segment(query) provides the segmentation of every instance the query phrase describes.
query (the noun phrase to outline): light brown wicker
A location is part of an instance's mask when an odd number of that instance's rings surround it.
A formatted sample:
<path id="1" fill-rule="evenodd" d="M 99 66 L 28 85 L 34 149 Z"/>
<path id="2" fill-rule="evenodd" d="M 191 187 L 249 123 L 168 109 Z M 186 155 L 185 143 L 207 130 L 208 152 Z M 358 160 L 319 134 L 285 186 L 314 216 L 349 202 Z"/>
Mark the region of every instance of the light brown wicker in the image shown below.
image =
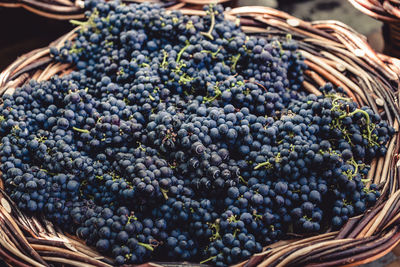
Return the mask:
<path id="1" fill-rule="evenodd" d="M 306 22 L 274 9 L 265 7 L 241 7 L 226 12 L 227 19 L 240 20 L 243 29 L 248 35 L 271 36 L 278 37 L 283 40 L 289 37 L 298 41 L 300 52 L 304 57 L 309 68 L 305 73 L 304 89 L 315 94 L 321 94 L 316 88 L 328 82 L 343 87 L 350 97 L 362 105 L 367 105 L 380 114 L 398 131 L 388 145 L 387 156 L 373 160 L 369 178 L 381 188 L 381 196 L 376 205 L 361 216 L 351 218 L 341 230 L 312 236 L 299 236 L 289 240 L 284 240 L 266 247 L 265 251 L 236 266 L 335 266 L 339 265 L 352 266 L 373 261 L 391 251 L 400 241 L 400 163 L 399 159 L 400 141 L 398 132 L 400 118 L 399 99 L 399 88 L 400 60 L 375 53 L 366 42 L 366 38 L 340 22 L 332 21 Z M 18 210 L 2 190 L 0 196 L 0 257 L 5 260 L 12 266 L 45 266 L 56 263 L 78 266 L 107 266 L 113 262 L 109 259 L 101 256 L 73 237 L 68 237 L 42 217 L 29 218 Z M 46 80 L 56 74 L 63 75 L 72 71 L 74 66 L 54 62 L 49 53 L 49 46 L 31 52 L 19 58 L 0 74 L 0 93 L 12 93 L 15 88 L 26 83 L 31 79 Z M 76 35 L 72 32 L 50 44 L 59 47 L 67 40 L 73 41 Z M 204 15 L 202 11 L 192 9 L 182 8 L 182 13 Z M 145 266 L 154 266 L 150 262 Z"/>
<path id="2" fill-rule="evenodd" d="M 398 57 L 400 56 L 400 1 L 396 0 L 348 0 L 353 6 L 362 12 L 372 17 L 385 23 L 383 28 L 385 41 L 385 53 Z"/>

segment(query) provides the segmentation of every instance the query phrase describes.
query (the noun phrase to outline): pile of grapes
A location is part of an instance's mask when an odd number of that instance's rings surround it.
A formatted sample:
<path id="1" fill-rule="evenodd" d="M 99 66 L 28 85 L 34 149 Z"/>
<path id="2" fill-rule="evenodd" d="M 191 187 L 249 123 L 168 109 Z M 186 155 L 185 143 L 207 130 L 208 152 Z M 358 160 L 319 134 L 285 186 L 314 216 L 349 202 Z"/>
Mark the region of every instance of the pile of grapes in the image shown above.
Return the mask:
<path id="1" fill-rule="evenodd" d="M 294 41 L 289 37 L 284 41 L 245 35 L 236 23 L 225 20 L 222 6 L 206 6 L 206 17 L 182 15 L 179 11 L 168 11 L 151 4 L 127 5 L 88 1 L 87 22 L 72 21 L 81 26 L 73 43 L 68 42 L 60 49 L 50 49 L 55 61 L 75 64 L 77 70 L 62 77 L 56 76 L 45 82 L 31 81 L 11 95 L 5 95 L 0 110 L 0 149 L 2 178 L 7 191 L 20 208 L 31 214 L 42 214 L 66 231 L 77 235 L 106 255 L 112 255 L 117 264 L 146 262 L 150 260 L 193 261 L 222 266 L 239 262 L 262 250 L 262 247 L 294 234 L 307 235 L 338 229 L 351 217 L 365 212 L 379 197 L 378 187 L 367 180 L 370 160 L 386 153 L 385 145 L 395 130 L 368 107 L 360 107 L 340 89 L 328 84 L 321 89 L 322 96 L 309 95 L 302 90 L 303 72 L 306 67 Z"/>

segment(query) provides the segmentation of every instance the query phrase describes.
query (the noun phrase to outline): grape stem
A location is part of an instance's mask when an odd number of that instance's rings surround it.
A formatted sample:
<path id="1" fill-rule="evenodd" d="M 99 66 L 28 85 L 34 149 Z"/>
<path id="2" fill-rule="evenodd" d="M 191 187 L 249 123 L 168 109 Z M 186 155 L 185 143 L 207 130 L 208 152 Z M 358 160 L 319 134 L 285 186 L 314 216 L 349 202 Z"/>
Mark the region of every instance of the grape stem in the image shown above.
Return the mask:
<path id="1" fill-rule="evenodd" d="M 283 55 L 284 52 L 283 47 L 280 41 L 279 40 L 275 40 L 273 43 L 273 44 L 277 44 L 277 45 L 280 50 L 280 54 Z"/>
<path id="2" fill-rule="evenodd" d="M 371 143 L 372 141 L 372 131 L 370 127 L 370 118 L 369 114 L 365 111 L 361 109 L 357 109 L 352 112 L 348 114 L 344 114 L 339 117 L 339 119 L 342 119 L 348 116 L 352 116 L 358 113 L 359 113 L 363 114 L 366 118 L 367 128 L 368 135 L 368 139 Z"/>
<path id="3" fill-rule="evenodd" d="M 261 215 L 256 213 L 258 212 L 255 210 L 253 212 L 253 216 L 254 216 L 256 220 L 260 220 L 264 217 Z"/>
<path id="4" fill-rule="evenodd" d="M 168 194 L 167 196 L 168 190 L 162 189 L 161 187 L 161 192 L 163 196 L 165 199 L 166 200 L 168 200 Z"/>
<path id="5" fill-rule="evenodd" d="M 254 170 L 256 170 L 262 167 L 266 167 L 269 168 L 271 167 L 271 163 L 267 161 L 262 163 L 261 163 L 256 166 L 255 166 Z"/>
<path id="6" fill-rule="evenodd" d="M 142 145 L 142 143 L 138 142 L 137 141 L 138 147 L 139 149 L 143 151 L 147 151 L 146 150 Z"/>
<path id="7" fill-rule="evenodd" d="M 239 176 L 240 181 L 244 184 L 246 185 L 249 183 L 241 176 Z"/>
<path id="8" fill-rule="evenodd" d="M 207 50 L 203 50 L 199 51 L 202 53 L 206 53 L 211 54 L 211 55 L 214 60 L 219 52 L 220 52 L 221 48 L 220 46 L 216 52 L 214 52 Z"/>
<path id="9" fill-rule="evenodd" d="M 351 99 L 344 97 L 339 96 L 335 96 L 335 97 L 332 101 L 333 106 L 336 106 L 334 107 L 338 106 L 337 101 L 342 100 L 348 102 L 352 101 L 351 100 Z"/>
<path id="10" fill-rule="evenodd" d="M 167 61 L 168 54 L 164 49 L 163 51 L 163 62 L 161 63 L 161 67 L 164 69 L 166 69 L 168 64 Z"/>
<path id="11" fill-rule="evenodd" d="M 371 181 L 371 179 L 361 179 L 361 183 L 362 182 L 365 184 Z"/>
<path id="12" fill-rule="evenodd" d="M 180 78 L 178 82 L 180 83 L 178 84 L 187 84 L 189 82 L 193 81 L 194 79 L 195 78 L 191 77 L 185 73 L 181 76 L 180 77 Z"/>
<path id="13" fill-rule="evenodd" d="M 262 84 L 255 81 L 245 80 L 244 82 L 248 83 L 252 83 L 258 85 L 259 86 L 267 92 L 268 92 L 268 91 L 265 86 L 262 85 Z"/>
<path id="14" fill-rule="evenodd" d="M 231 70 L 236 70 L 236 67 L 239 60 L 241 56 L 242 55 L 238 54 L 237 55 L 232 57 L 232 63 L 233 63 L 231 68 L 233 69 Z"/>
<path id="15" fill-rule="evenodd" d="M 222 94 L 222 93 L 218 86 L 219 84 L 218 82 L 214 87 L 215 91 L 215 95 L 213 97 L 209 97 L 205 96 L 204 99 L 203 103 L 205 101 L 211 102 L 215 100 L 221 96 Z"/>
<path id="16" fill-rule="evenodd" d="M 209 32 L 201 32 L 202 35 L 209 38 L 210 40 L 214 40 L 214 37 L 212 36 L 212 32 L 215 26 L 215 15 L 212 5 L 210 5 L 210 13 L 211 21 L 211 25 L 208 31 Z"/>
<path id="17" fill-rule="evenodd" d="M 184 52 L 190 45 L 190 44 L 188 41 L 185 46 L 186 47 L 183 47 L 180 51 L 177 56 L 176 62 L 179 63 L 181 59 L 181 57 Z"/>
<path id="18" fill-rule="evenodd" d="M 235 229 L 235 230 L 233 234 L 234 237 L 236 237 L 238 232 L 240 232 L 240 230 L 239 229 Z"/>
<path id="19" fill-rule="evenodd" d="M 82 21 L 74 20 L 70 20 L 69 22 L 74 25 L 83 26 L 81 25 L 86 25 L 87 23 L 87 21 Z"/>
<path id="20" fill-rule="evenodd" d="M 87 28 L 91 27 L 96 29 L 96 32 L 100 32 L 99 31 L 96 27 L 96 22 L 95 24 L 94 19 L 99 17 L 99 13 L 97 9 L 94 9 L 93 13 L 89 16 L 87 21 L 70 20 L 69 22 L 74 25 L 82 26 L 81 31 L 83 30 L 83 27 L 87 27 Z"/>
<path id="21" fill-rule="evenodd" d="M 144 243 L 138 242 L 138 246 L 139 245 L 147 249 L 147 250 L 154 251 L 154 249 L 150 244 L 146 244 Z"/>
<path id="22" fill-rule="evenodd" d="M 354 166 L 354 167 L 355 168 L 353 173 L 355 176 L 358 172 L 358 164 L 353 157 L 347 162 Z"/>
<path id="23" fill-rule="evenodd" d="M 42 171 L 48 174 L 53 176 L 58 175 L 56 173 L 52 173 L 45 169 L 40 169 L 40 171 Z"/>
<path id="24" fill-rule="evenodd" d="M 81 129 L 76 127 L 72 127 L 73 130 L 83 133 L 90 133 L 90 131 L 85 129 Z"/>
<path id="25" fill-rule="evenodd" d="M 127 224 L 130 224 L 131 223 L 131 219 L 132 220 L 136 221 L 137 220 L 136 215 L 135 217 L 133 213 L 132 215 L 128 216 L 128 219 Z"/>
<path id="26" fill-rule="evenodd" d="M 207 259 L 200 262 L 200 264 L 203 264 L 216 258 L 218 256 L 216 255 L 214 256 L 213 256 Z"/>
<path id="27" fill-rule="evenodd" d="M 210 239 L 211 241 L 214 240 L 220 239 L 221 238 L 220 233 L 219 234 L 220 228 L 219 221 L 217 220 L 216 222 L 211 225 L 211 229 L 212 227 L 215 231 L 215 233 Z"/>

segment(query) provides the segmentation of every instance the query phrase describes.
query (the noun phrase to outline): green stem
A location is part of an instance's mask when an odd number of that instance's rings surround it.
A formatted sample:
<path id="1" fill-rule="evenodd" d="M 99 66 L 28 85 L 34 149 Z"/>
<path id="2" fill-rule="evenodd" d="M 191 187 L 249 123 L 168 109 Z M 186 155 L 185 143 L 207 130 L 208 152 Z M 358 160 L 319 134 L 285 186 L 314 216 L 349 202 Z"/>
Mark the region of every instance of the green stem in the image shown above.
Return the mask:
<path id="1" fill-rule="evenodd" d="M 200 264 L 203 264 L 216 258 L 218 256 L 216 255 L 214 256 L 213 256 L 207 259 L 200 262 Z"/>
<path id="2" fill-rule="evenodd" d="M 277 45 L 280 50 L 280 54 L 282 55 L 284 53 L 282 45 L 280 42 L 281 41 L 276 40 L 272 43 L 274 44 L 278 44 Z"/>
<path id="3" fill-rule="evenodd" d="M 343 100 L 347 102 L 350 102 L 351 100 L 351 99 L 343 97 L 336 95 L 335 96 L 333 100 L 332 99 L 332 104 L 335 106 L 336 105 L 338 100 Z"/>
<path id="4" fill-rule="evenodd" d="M 216 83 L 218 84 L 214 86 L 215 91 L 215 95 L 212 97 L 204 97 L 204 101 L 212 102 L 213 101 L 220 97 L 222 94 L 222 93 L 218 86 L 219 83 Z"/>
<path id="5" fill-rule="evenodd" d="M 271 167 L 271 163 L 267 161 L 262 163 L 261 163 L 257 165 L 254 169 L 255 170 L 256 170 L 262 167 L 268 167 L 266 168 Z"/>
<path id="6" fill-rule="evenodd" d="M 348 162 L 353 165 L 355 169 L 353 173 L 355 176 L 358 172 L 358 165 L 356 161 L 355 162 L 354 158 L 351 158 Z"/>
<path id="7" fill-rule="evenodd" d="M 370 119 L 369 115 L 366 111 L 359 109 L 357 109 L 355 110 L 349 114 L 344 114 L 339 117 L 339 119 L 342 119 L 348 116 L 353 116 L 357 113 L 359 113 L 363 114 L 366 118 L 367 127 L 368 137 L 369 142 L 373 142 L 372 141 L 371 135 L 372 137 L 372 131 L 370 127 Z"/>
<path id="8" fill-rule="evenodd" d="M 137 220 L 136 216 L 132 215 L 128 216 L 128 219 L 127 224 L 130 224 L 132 220 L 135 221 Z"/>
<path id="9" fill-rule="evenodd" d="M 253 215 L 255 218 L 256 219 L 260 220 L 264 217 L 261 215 L 256 213 L 258 212 L 254 211 L 253 214 Z"/>
<path id="10" fill-rule="evenodd" d="M 52 173 L 45 169 L 40 169 L 40 171 L 42 171 L 48 174 L 53 176 L 58 175 L 56 173 Z"/>
<path id="11" fill-rule="evenodd" d="M 220 52 L 221 48 L 220 46 L 217 51 L 213 53 L 212 54 L 212 58 L 216 58 L 217 54 Z"/>
<path id="12" fill-rule="evenodd" d="M 168 200 L 168 194 L 167 196 L 168 190 L 162 189 L 161 187 L 161 191 L 163 195 L 163 198 L 164 196 L 165 200 Z"/>
<path id="13" fill-rule="evenodd" d="M 244 184 L 246 185 L 249 183 L 241 176 L 239 176 L 240 181 Z"/>
<path id="14" fill-rule="evenodd" d="M 286 37 L 286 41 L 288 42 L 292 41 L 292 35 L 291 34 L 287 34 Z"/>
<path id="15" fill-rule="evenodd" d="M 176 62 L 179 63 L 181 59 L 181 57 L 184 52 L 190 45 L 190 44 L 188 41 L 185 46 L 186 47 L 183 47 L 180 51 L 177 56 Z"/>
<path id="16" fill-rule="evenodd" d="M 163 56 L 164 54 L 163 61 L 161 64 L 161 67 L 164 69 L 168 68 L 167 67 L 167 60 L 168 54 L 164 49 L 163 52 Z"/>
<path id="17" fill-rule="evenodd" d="M 241 56 L 242 55 L 238 54 L 237 55 L 232 57 L 232 62 L 233 62 L 232 66 L 232 70 L 236 70 L 236 67 L 239 60 Z"/>
<path id="18" fill-rule="evenodd" d="M 234 233 L 233 234 L 234 237 L 236 237 L 237 233 L 241 231 L 239 229 L 235 229 Z"/>
<path id="19" fill-rule="evenodd" d="M 178 82 L 180 83 L 178 84 L 186 84 L 194 80 L 194 79 L 195 78 L 191 77 L 185 73 L 181 76 L 180 77 L 180 78 Z"/>
<path id="20" fill-rule="evenodd" d="M 211 25 L 208 31 L 209 32 L 201 32 L 202 35 L 209 38 L 210 40 L 214 40 L 214 37 L 212 36 L 212 32 L 215 26 L 215 14 L 213 9 L 211 5 L 210 6 L 210 11 L 211 21 Z"/>
<path id="21" fill-rule="evenodd" d="M 73 20 L 74 19 L 68 21 L 71 23 L 71 24 L 80 26 L 88 24 L 87 23 L 87 21 L 83 21 Z"/>
<path id="22" fill-rule="evenodd" d="M 237 217 L 236 219 L 236 215 L 230 215 L 232 216 L 228 217 L 227 221 L 230 223 L 234 222 L 238 222 Z"/>
<path id="23" fill-rule="evenodd" d="M 138 246 L 139 245 L 147 249 L 147 250 L 154 251 L 154 249 L 150 244 L 146 244 L 144 243 L 138 242 Z"/>
<path id="24" fill-rule="evenodd" d="M 365 184 L 371 181 L 371 179 L 361 179 L 361 183 L 362 182 Z"/>
<path id="25" fill-rule="evenodd" d="M 83 133 L 90 133 L 90 131 L 85 129 L 81 129 L 76 127 L 72 127 L 73 130 Z"/>
<path id="26" fill-rule="evenodd" d="M 139 149 L 143 151 L 147 151 L 146 150 L 142 145 L 142 143 L 138 142 L 137 141 L 138 147 Z"/>
<path id="27" fill-rule="evenodd" d="M 212 58 L 216 58 L 217 54 L 220 52 L 221 48 L 220 46 L 216 52 L 213 52 L 209 50 L 203 50 L 199 51 L 202 53 L 206 53 L 211 54 Z"/>

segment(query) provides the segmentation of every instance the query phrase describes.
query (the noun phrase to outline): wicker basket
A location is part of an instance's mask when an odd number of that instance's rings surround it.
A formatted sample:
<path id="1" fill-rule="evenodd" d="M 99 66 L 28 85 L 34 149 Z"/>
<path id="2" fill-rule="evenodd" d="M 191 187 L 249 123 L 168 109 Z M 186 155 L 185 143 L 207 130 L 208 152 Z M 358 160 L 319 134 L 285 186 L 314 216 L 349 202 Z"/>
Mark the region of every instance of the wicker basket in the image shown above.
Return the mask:
<path id="1" fill-rule="evenodd" d="M 328 82 L 343 87 L 350 97 L 362 105 L 369 105 L 374 111 L 380 113 L 398 132 L 389 142 L 387 155 L 372 162 L 369 178 L 381 187 L 381 196 L 376 205 L 361 216 L 354 217 L 339 231 L 312 236 L 296 236 L 289 240 L 284 240 L 266 247 L 265 251 L 236 266 L 335 266 L 339 265 L 352 266 L 376 260 L 392 250 L 400 241 L 400 162 L 399 158 L 400 138 L 398 131 L 400 118 L 399 99 L 399 88 L 400 60 L 375 53 L 366 42 L 366 38 L 340 22 L 332 21 L 324 21 L 306 22 L 274 9 L 265 7 L 241 7 L 226 12 L 227 19 L 240 19 L 244 31 L 249 35 L 274 36 L 284 39 L 292 38 L 298 41 L 300 51 L 304 57 L 309 68 L 305 73 L 304 88 L 311 93 L 321 94 L 316 88 Z M 103 257 L 74 237 L 66 235 L 42 217 L 28 217 L 19 211 L 4 191 L 0 191 L 0 257 L 12 266 L 46 266 L 50 264 L 67 264 L 77 266 L 112 266 L 112 259 Z M 49 46 L 31 52 L 19 58 L 0 74 L 0 94 L 12 93 L 15 88 L 26 83 L 31 79 L 43 81 L 56 74 L 62 75 L 72 71 L 74 66 L 54 62 L 49 53 Z M 67 40 L 74 40 L 76 34 L 71 32 L 50 44 L 59 47 Z M 181 9 L 184 14 L 204 15 L 202 11 L 191 9 Z M 157 266 L 148 262 L 145 266 Z"/>
<path id="2" fill-rule="evenodd" d="M 84 0 L 0 0 L 0 6 L 6 7 L 17 8 L 21 7 L 29 11 L 45 17 L 59 20 L 80 19 L 84 18 Z M 213 3 L 221 3 L 230 2 L 233 0 L 121 0 L 122 2 L 129 3 L 152 2 L 161 4 L 167 7 L 181 8 L 185 6 L 189 6 L 192 8 Z"/>
<path id="3" fill-rule="evenodd" d="M 400 57 L 400 1 L 396 0 L 348 0 L 353 6 L 362 12 L 378 20 L 384 22 L 383 33 L 385 41 L 385 48 L 384 52 L 393 56 Z"/>

